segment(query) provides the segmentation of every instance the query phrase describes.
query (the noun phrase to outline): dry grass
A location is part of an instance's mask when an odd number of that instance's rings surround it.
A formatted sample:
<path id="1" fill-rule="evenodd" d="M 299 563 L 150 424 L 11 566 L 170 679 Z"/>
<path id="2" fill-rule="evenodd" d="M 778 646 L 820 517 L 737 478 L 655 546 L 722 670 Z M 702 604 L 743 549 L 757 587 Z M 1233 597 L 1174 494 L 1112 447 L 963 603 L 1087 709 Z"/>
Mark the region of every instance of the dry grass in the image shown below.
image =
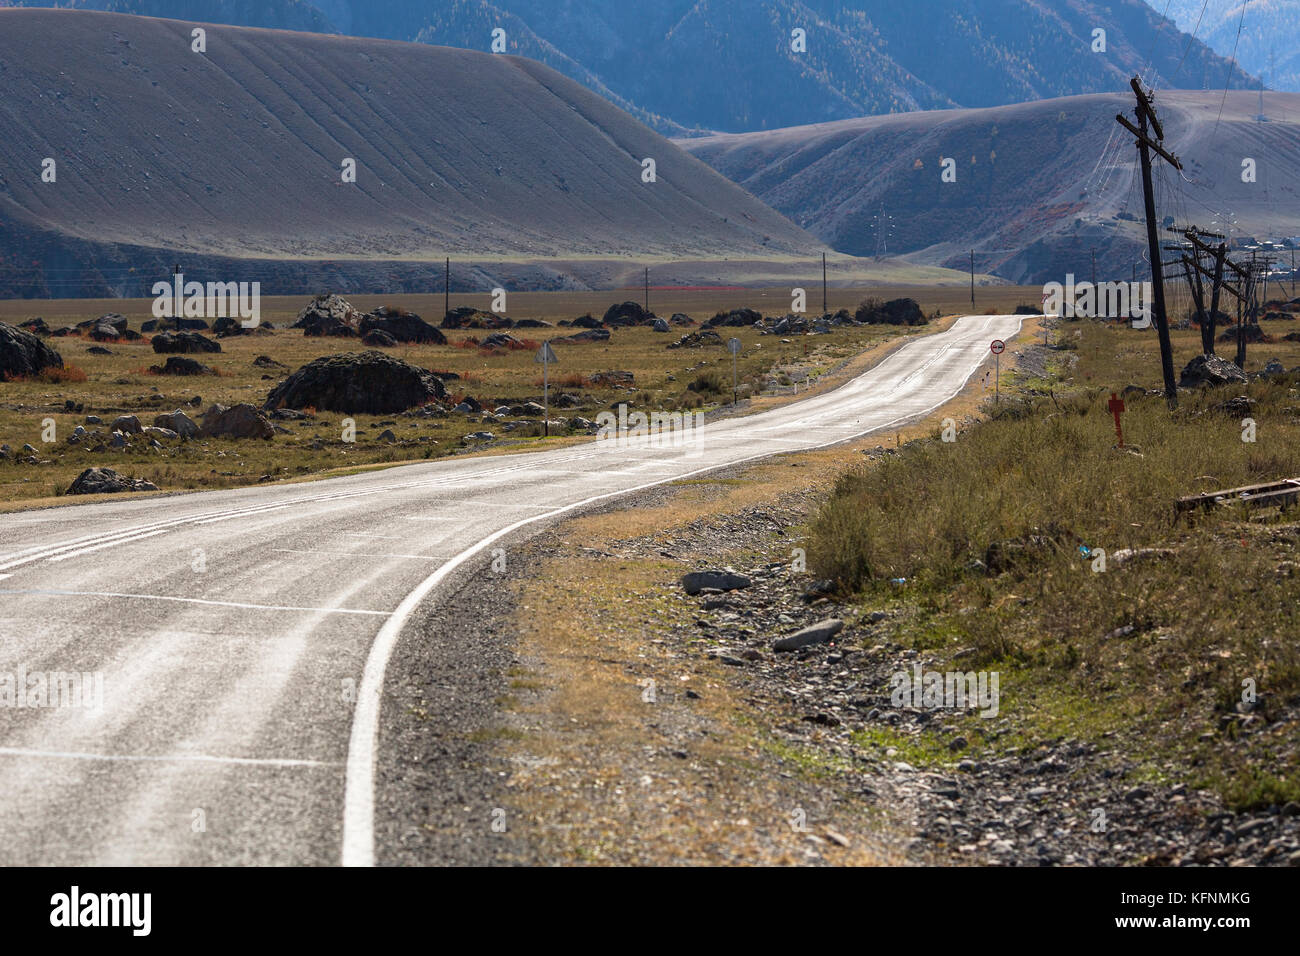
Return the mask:
<path id="1" fill-rule="evenodd" d="M 1300 694 L 1300 650 L 1293 641 L 1300 619 L 1294 600 L 1300 530 L 1293 514 L 1252 514 L 1226 509 L 1191 524 L 1174 520 L 1173 500 L 1178 496 L 1300 475 L 1300 376 L 1185 396 L 1173 415 L 1160 397 L 1131 399 L 1124 417 L 1125 439 L 1137 454 L 1117 450 L 1107 399 L 1130 381 L 1156 386 L 1159 371 L 1148 336 L 1086 324 L 1065 327 L 1081 358 L 1072 383 L 1033 383 L 992 417 L 945 444 L 936 435 L 843 477 L 809 531 L 809 565 L 855 591 L 871 606 L 902 601 L 921 608 L 907 639 L 940 655 L 967 651 L 967 662 L 1003 672 L 1004 700 L 1039 729 L 1066 726 L 1131 733 L 1151 757 L 1172 755 L 1240 807 L 1300 796 L 1300 770 L 1293 756 L 1273 758 L 1269 739 L 1296 731 L 1287 721 L 1268 730 L 1251 747 L 1222 747 L 1202 734 L 1217 735 L 1250 678 L 1274 708 Z M 994 576 L 983 569 L 989 544 L 1011 540 L 1027 545 L 1011 569 Z M 1234 394 L 1251 397 L 1258 441 L 1244 443 L 1241 417 L 1214 408 Z M 1161 549 L 1151 557 L 1099 565 L 1097 550 Z M 1290 342 L 1290 355 L 1273 346 L 1255 351 L 1258 363 L 1277 353 L 1288 366 L 1300 361 Z M 1131 625 L 1124 637 L 1106 636 Z"/>

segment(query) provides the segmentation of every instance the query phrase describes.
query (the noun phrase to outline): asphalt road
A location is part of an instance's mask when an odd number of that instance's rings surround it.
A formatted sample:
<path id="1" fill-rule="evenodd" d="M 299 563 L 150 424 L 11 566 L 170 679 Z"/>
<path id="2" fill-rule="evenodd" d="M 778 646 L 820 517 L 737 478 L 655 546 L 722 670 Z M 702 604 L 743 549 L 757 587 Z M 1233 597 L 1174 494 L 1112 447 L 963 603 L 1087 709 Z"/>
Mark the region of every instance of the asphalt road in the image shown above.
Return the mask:
<path id="1" fill-rule="evenodd" d="M 440 587 L 455 575 L 492 573 L 492 561 L 509 560 L 510 544 L 549 520 L 623 493 L 759 457 L 840 442 L 921 416 L 952 398 L 989 355 L 988 342 L 1016 334 L 1020 316 L 964 317 L 946 332 L 910 341 L 870 371 L 832 391 L 764 413 L 709 423 L 695 442 L 674 447 L 596 442 L 554 451 L 443 460 L 310 483 L 124 500 L 0 515 L 0 695 L 7 675 L 26 675 L 26 699 L 0 706 L 0 864 L 370 864 L 383 857 L 372 830 L 382 688 L 389 655 L 406 624 L 435 611 Z M 43 676 L 73 672 L 100 675 L 85 682 L 76 706 L 35 695 Z"/>

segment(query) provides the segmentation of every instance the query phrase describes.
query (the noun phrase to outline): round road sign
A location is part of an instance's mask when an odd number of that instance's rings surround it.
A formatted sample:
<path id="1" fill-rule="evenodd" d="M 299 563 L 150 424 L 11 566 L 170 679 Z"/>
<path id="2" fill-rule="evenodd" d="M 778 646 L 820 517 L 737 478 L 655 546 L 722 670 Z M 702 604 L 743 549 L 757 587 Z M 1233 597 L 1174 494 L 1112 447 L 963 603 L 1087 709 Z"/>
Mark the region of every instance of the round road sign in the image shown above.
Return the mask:
<path id="1" fill-rule="evenodd" d="M 1003 340 L 993 340 L 990 345 L 990 351 L 996 355 L 1001 354 L 1005 348 L 1005 344 Z"/>

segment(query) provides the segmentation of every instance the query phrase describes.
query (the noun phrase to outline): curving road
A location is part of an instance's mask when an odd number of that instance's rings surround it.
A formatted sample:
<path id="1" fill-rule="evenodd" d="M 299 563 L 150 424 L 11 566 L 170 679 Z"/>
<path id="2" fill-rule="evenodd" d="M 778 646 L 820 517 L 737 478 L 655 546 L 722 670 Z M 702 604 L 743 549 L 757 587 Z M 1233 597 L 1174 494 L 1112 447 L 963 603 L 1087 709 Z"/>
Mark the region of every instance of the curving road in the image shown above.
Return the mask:
<path id="1" fill-rule="evenodd" d="M 920 417 L 952 398 L 988 356 L 989 340 L 1014 336 L 1020 316 L 960 318 L 948 331 L 910 341 L 870 371 L 832 391 L 754 416 L 725 419 L 704 427 L 699 444 L 665 448 L 634 440 L 628 448 L 598 442 L 552 451 L 429 462 L 311 483 L 116 501 L 0 515 L 0 864 L 371 864 L 384 853 L 374 840 L 374 781 L 382 687 L 388 655 L 416 608 L 436 602 L 440 585 L 454 573 L 489 572 L 494 550 L 550 519 L 612 496 L 763 456 L 832 444 Z M 35 695 L 43 677 L 71 672 L 101 675 L 81 687 L 81 706 L 55 706 Z M 26 676 L 27 698 L 3 700 L 6 677 Z"/>

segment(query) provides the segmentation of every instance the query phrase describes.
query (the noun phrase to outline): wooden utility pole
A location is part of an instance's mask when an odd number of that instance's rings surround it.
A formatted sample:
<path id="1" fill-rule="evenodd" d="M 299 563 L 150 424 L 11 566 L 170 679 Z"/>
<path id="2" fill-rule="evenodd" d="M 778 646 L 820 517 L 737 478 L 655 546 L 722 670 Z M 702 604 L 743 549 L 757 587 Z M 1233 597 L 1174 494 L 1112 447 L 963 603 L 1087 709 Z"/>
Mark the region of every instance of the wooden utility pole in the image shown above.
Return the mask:
<path id="1" fill-rule="evenodd" d="M 645 267 L 644 276 L 644 308 L 647 313 L 649 312 L 649 286 L 648 267 Z"/>
<path id="2" fill-rule="evenodd" d="M 444 317 L 450 312 L 449 303 L 449 278 L 450 274 L 449 263 L 449 256 L 445 261 L 444 294 Z"/>
<path id="3" fill-rule="evenodd" d="M 823 251 L 822 256 L 823 286 L 823 316 L 828 315 L 827 294 L 827 272 L 826 255 Z"/>
<path id="4" fill-rule="evenodd" d="M 183 301 L 184 291 L 182 288 L 177 295 L 174 291 L 173 300 L 173 307 L 176 313 L 174 317 L 176 332 L 182 331 L 182 316 L 183 310 L 180 305 Z M 181 274 L 181 265 L 175 264 L 173 271 L 173 290 L 175 290 L 178 283 L 177 279 Z"/>
<path id="5" fill-rule="evenodd" d="M 975 284 L 974 261 L 974 250 L 970 251 L 970 293 L 972 312 L 975 308 Z"/>
<path id="6" fill-rule="evenodd" d="M 1162 148 L 1163 131 L 1150 100 L 1136 75 L 1130 82 L 1137 101 L 1135 111 L 1138 121 L 1137 127 L 1121 114 L 1117 114 L 1116 120 L 1135 136 L 1140 157 L 1146 222 L 1152 270 L 1154 309 L 1161 354 L 1162 373 L 1167 401 L 1171 408 L 1177 407 L 1177 392 L 1166 308 L 1160 247 L 1153 190 L 1151 156 L 1153 152 L 1181 171 L 1182 166 L 1178 158 Z M 1155 139 L 1150 138 L 1149 131 L 1155 133 Z"/>

